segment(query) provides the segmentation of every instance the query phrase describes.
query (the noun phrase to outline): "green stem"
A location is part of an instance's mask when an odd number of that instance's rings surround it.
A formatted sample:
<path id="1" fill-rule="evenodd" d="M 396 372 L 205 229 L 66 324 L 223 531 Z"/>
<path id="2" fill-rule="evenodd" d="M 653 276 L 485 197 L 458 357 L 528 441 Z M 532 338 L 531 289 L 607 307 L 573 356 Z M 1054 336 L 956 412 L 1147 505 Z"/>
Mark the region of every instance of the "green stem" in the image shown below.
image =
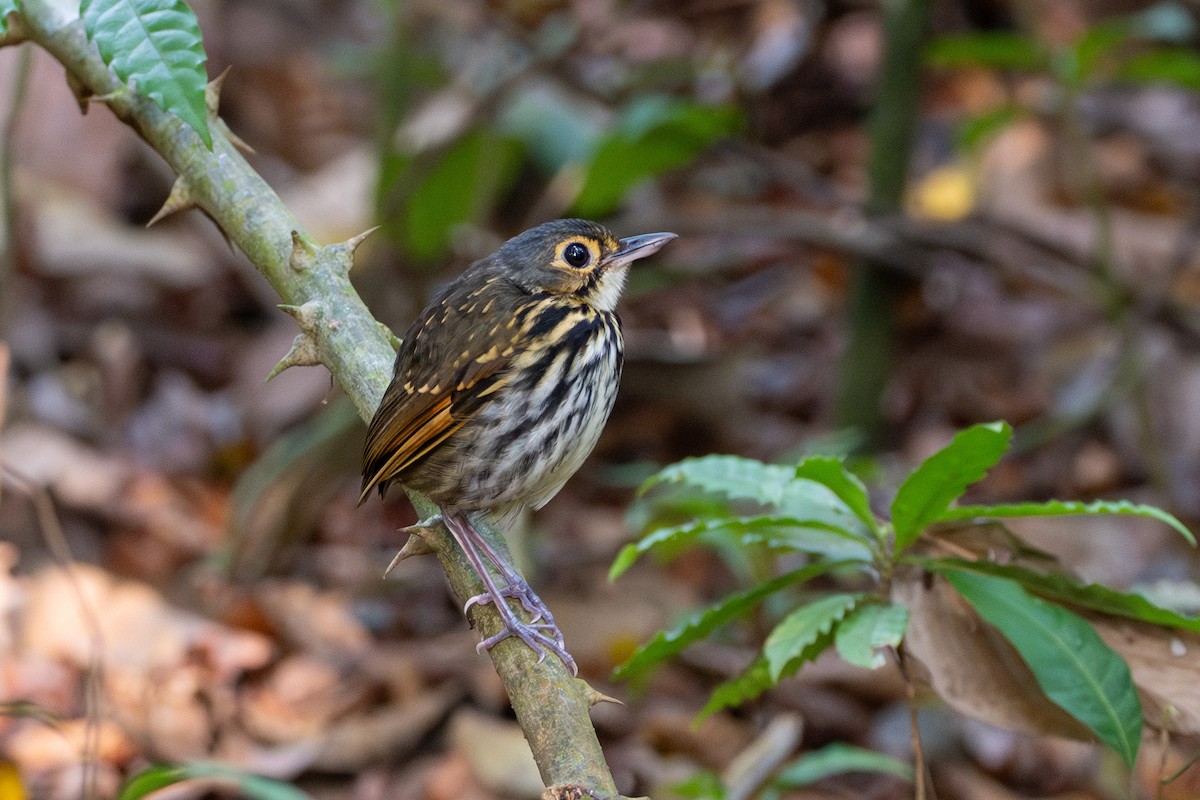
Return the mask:
<path id="1" fill-rule="evenodd" d="M 13 296 L 10 284 L 16 268 L 16 216 L 17 212 L 14 167 L 15 141 L 20 115 L 27 93 L 30 78 L 33 52 L 31 46 L 23 46 L 21 51 L 17 74 L 13 78 L 13 89 L 9 102 L 2 135 L 0 135 L 0 326 L 8 319 Z"/>
<path id="2" fill-rule="evenodd" d="M 877 100 L 870 122 L 870 151 L 868 165 L 870 193 L 866 211 L 871 216 L 892 216 L 902 209 L 920 95 L 921 52 L 929 21 L 931 0 L 892 0 L 884 3 L 885 48 Z M 867 260 L 857 262 L 849 305 L 850 331 L 848 350 L 843 360 L 839 391 L 839 426 L 857 428 L 864 436 L 864 446 L 871 449 L 879 444 L 884 430 L 881 402 L 891 367 L 895 301 L 904 283 L 874 262 Z"/>
<path id="3" fill-rule="evenodd" d="M 115 115 L 136 130 L 180 176 L 175 193 L 210 216 L 271 283 L 300 325 L 304 344 L 295 363 L 310 363 L 313 353 L 330 371 L 364 419 L 371 417 L 388 383 L 394 353 L 386 331 L 373 319 L 348 279 L 353 252 L 345 244 L 317 247 L 292 214 L 231 143 L 225 125 L 212 114 L 213 147 L 209 151 L 190 127 L 117 81 L 87 38 L 79 18 L 63 20 L 61 7 L 48 0 L 23 0 L 23 19 L 29 37 L 65 66 L 74 84 L 103 99 Z M 549 786 L 577 786 L 595 798 L 612 798 L 618 796 L 588 715 L 595 693 L 582 681 L 574 678 L 555 657 L 539 663 L 535 653 L 513 638 L 491 649 L 492 660 L 529 742 L 544 782 Z M 429 538 L 456 594 L 463 599 L 482 592 L 482 586 L 443 528 Z M 484 637 L 498 632 L 502 624 L 493 607 L 476 605 L 469 611 L 472 622 Z M 432 510 L 427 498 L 411 496 L 420 514 Z M 499 533 L 486 530 L 485 535 L 498 539 Z"/>

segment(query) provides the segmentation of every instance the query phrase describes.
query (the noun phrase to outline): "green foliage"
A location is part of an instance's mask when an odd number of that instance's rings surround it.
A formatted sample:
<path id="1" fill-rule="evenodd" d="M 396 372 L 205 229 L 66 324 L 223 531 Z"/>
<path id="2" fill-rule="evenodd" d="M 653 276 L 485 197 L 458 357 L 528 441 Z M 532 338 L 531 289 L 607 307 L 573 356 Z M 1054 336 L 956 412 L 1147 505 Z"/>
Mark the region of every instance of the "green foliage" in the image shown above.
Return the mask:
<path id="1" fill-rule="evenodd" d="M 763 650 L 772 680 L 777 681 L 785 671 L 792 673 L 802 664 L 812 660 L 829 645 L 835 624 L 844 618 L 865 596 L 861 594 L 836 593 L 827 595 L 799 607 L 786 617 L 767 637 Z"/>
<path id="2" fill-rule="evenodd" d="M 628 189 L 647 178 L 684 165 L 716 141 L 736 131 L 741 124 L 741 114 L 734 107 L 713 107 L 662 96 L 637 97 L 624 111 L 610 135 L 599 143 L 587 167 L 583 185 L 575 201 L 573 212 L 585 217 L 601 216 L 612 212 Z"/>
<path id="3" fill-rule="evenodd" d="M 660 632 L 648 643 L 640 648 L 615 671 L 615 678 L 632 679 L 643 674 L 653 666 L 673 656 L 691 644 L 707 636 L 720 627 L 745 614 L 767 597 L 788 587 L 811 580 L 846 562 L 819 562 L 761 583 L 747 590 L 727 597 L 710 607 L 690 616 L 668 631 Z"/>
<path id="4" fill-rule="evenodd" d="M 240 770 L 214 763 L 199 762 L 189 765 L 174 767 L 158 765 L 150 767 L 129 780 L 119 794 L 117 800 L 138 800 L 149 797 L 160 789 L 185 781 L 206 781 L 234 789 L 244 800 L 312 800 L 308 794 L 282 782 L 246 773 Z"/>
<path id="5" fill-rule="evenodd" d="M 0 0 L 0 38 L 8 33 L 8 15 L 19 12 L 18 0 Z"/>
<path id="6" fill-rule="evenodd" d="M 897 552 L 906 549 L 926 526 L 937 520 L 968 486 L 982 478 L 987 471 L 997 463 L 1007 448 L 1012 436 L 1011 428 L 1004 422 L 974 425 L 958 433 L 948 445 L 921 464 L 901 485 L 891 506 Z"/>
<path id="7" fill-rule="evenodd" d="M 1134 56 L 1119 66 L 1116 71 L 1116 78 L 1123 80 L 1142 83 L 1167 83 L 1176 85 L 1192 91 L 1200 90 L 1200 56 L 1194 50 L 1172 48 L 1150 51 Z"/>
<path id="8" fill-rule="evenodd" d="M 925 48 L 925 59 L 932 67 L 947 68 L 984 67 L 1008 70 L 1039 71 L 1046 69 L 1049 63 L 1048 55 L 1036 41 L 1022 34 L 994 31 L 952 35 L 935 38 Z"/>
<path id="9" fill-rule="evenodd" d="M 200 28 L 194 13 L 182 0 L 83 0 L 80 9 L 88 35 L 95 43 L 102 57 L 121 80 L 191 126 L 210 150 L 213 146 L 208 124 L 205 93 L 207 78 Z"/>
<path id="10" fill-rule="evenodd" d="M 763 602 L 805 583 L 804 600 L 775 622 L 759 655 L 744 671 L 716 688 L 700 716 L 752 700 L 833 646 L 847 662 L 872 670 L 887 662 L 883 650 L 901 647 L 909 623 L 908 608 L 889 601 L 888 586 L 898 570 L 918 568 L 941 574 L 983 618 L 1011 642 L 1038 680 L 1048 699 L 1062 707 L 1129 763 L 1135 758 L 1143 719 L 1128 668 L 1085 621 L 1062 604 L 1172 628 L 1200 631 L 1200 621 L 1159 607 L 1143 597 L 1077 581 L 1063 574 L 1012 564 L 924 556 L 914 545 L 925 531 L 948 537 L 1009 517 L 1093 515 L 1137 516 L 1165 523 L 1194 544 L 1194 536 L 1175 517 L 1158 508 L 1121 501 L 1055 501 L 993 505 L 955 505 L 964 492 L 1001 459 L 1013 435 L 1007 423 L 997 422 L 967 427 L 910 473 L 895 493 L 890 524 L 875 517 L 865 485 L 836 458 L 811 455 L 792 467 L 730 456 L 692 458 L 667 467 L 644 483 L 642 505 L 654 507 L 657 495 L 670 486 L 668 510 L 638 514 L 648 523 L 642 539 L 623 548 L 610 573 L 615 579 L 645 553 L 673 556 L 689 543 L 706 543 L 728 558 L 730 550 L 762 545 L 767 558 L 754 584 L 689 617 L 636 652 L 616 673 L 621 677 L 636 677 L 721 627 L 752 614 L 764 613 Z M 772 559 L 784 554 L 802 554 L 808 565 L 773 577 Z M 1010 533 L 1012 553 L 1021 560 L 1038 554 Z M 830 585 L 834 578 L 854 580 L 853 592 Z M 840 764 L 841 750 L 824 757 Z M 797 767 L 796 776 L 821 767 Z"/>
<path id="11" fill-rule="evenodd" d="M 484 127 L 477 127 L 456 140 L 431 164 L 421 164 L 425 170 L 404 203 L 402 238 L 411 254 L 419 259 L 430 260 L 441 256 L 448 250 L 455 227 L 467 223 L 479 223 L 484 220 L 494 204 L 513 185 L 520 163 L 520 147 L 516 141 L 501 136 Z"/>
<path id="12" fill-rule="evenodd" d="M 776 788 L 787 789 L 804 787 L 830 776 L 850 772 L 871 772 L 892 775 L 911 781 L 913 774 L 911 767 L 895 758 L 881 753 L 840 743 L 833 743 L 819 749 L 806 753 L 783 768 L 774 781 Z"/>
<path id="13" fill-rule="evenodd" d="M 1090 729 L 1131 767 L 1136 759 L 1142 731 L 1142 709 L 1127 665 L 1099 636 L 1086 620 L 1067 610 L 1029 594 L 1014 580 L 944 567 L 940 572 L 971 604 L 985 621 L 999 629 L 1020 654 L 1049 698 Z"/>

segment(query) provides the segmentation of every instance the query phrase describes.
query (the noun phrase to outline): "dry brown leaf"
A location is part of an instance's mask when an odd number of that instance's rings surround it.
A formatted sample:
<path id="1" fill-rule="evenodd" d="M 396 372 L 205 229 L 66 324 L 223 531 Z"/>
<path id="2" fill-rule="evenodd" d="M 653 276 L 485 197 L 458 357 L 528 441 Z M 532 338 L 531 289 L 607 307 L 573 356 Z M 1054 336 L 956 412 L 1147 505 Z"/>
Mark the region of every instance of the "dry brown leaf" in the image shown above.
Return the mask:
<path id="1" fill-rule="evenodd" d="M 485 788 L 505 797 L 534 799 L 541 795 L 544 786 L 523 731 L 515 722 L 506 722 L 470 709 L 461 709 L 451 721 L 451 737 L 455 750 L 466 758 L 473 774 Z"/>
<path id="2" fill-rule="evenodd" d="M 285 640 L 304 651 L 323 657 L 334 663 L 346 663 L 365 655 L 372 643 L 371 636 L 353 612 L 348 595 L 337 591 L 321 591 L 305 583 L 276 581 L 265 583 L 255 592 L 263 611 Z"/>
<path id="3" fill-rule="evenodd" d="M 931 578 L 927 583 L 916 577 L 902 579 L 893 584 L 892 598 L 910 609 L 910 622 L 905 641 L 905 650 L 916 677 L 928 683 L 945 702 L 960 713 L 1000 726 L 1028 733 L 1055 735 L 1087 740 L 1091 738 L 1084 726 L 1046 698 L 1026 664 L 999 633 L 982 622 L 959 596 L 941 578 Z"/>

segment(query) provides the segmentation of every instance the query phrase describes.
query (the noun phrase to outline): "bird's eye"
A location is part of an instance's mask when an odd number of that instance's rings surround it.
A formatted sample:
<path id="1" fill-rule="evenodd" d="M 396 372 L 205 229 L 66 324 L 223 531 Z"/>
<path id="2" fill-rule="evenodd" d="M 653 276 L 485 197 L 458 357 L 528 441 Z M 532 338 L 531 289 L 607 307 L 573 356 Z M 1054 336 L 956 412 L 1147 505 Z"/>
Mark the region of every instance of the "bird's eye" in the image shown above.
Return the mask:
<path id="1" fill-rule="evenodd" d="M 578 242 L 572 242 L 565 247 L 563 251 L 563 258 L 569 265 L 576 268 L 580 268 L 584 266 L 590 261 L 591 255 L 589 250 L 582 244 Z"/>

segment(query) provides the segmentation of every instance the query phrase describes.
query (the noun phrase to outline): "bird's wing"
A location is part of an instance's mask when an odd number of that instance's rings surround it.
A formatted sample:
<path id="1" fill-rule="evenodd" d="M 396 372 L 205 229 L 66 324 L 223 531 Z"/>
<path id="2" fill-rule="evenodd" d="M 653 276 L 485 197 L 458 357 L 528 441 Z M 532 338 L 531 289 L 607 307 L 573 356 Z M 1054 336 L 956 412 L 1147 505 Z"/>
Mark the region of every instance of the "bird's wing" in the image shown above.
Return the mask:
<path id="1" fill-rule="evenodd" d="M 455 434 L 488 398 L 507 383 L 506 373 L 515 351 L 521 315 L 515 314 L 504 320 L 465 291 L 432 305 L 409 329 L 397 355 L 395 376 L 368 428 L 360 504 L 376 486 L 383 489 L 393 480 L 404 482 L 404 472 Z"/>

